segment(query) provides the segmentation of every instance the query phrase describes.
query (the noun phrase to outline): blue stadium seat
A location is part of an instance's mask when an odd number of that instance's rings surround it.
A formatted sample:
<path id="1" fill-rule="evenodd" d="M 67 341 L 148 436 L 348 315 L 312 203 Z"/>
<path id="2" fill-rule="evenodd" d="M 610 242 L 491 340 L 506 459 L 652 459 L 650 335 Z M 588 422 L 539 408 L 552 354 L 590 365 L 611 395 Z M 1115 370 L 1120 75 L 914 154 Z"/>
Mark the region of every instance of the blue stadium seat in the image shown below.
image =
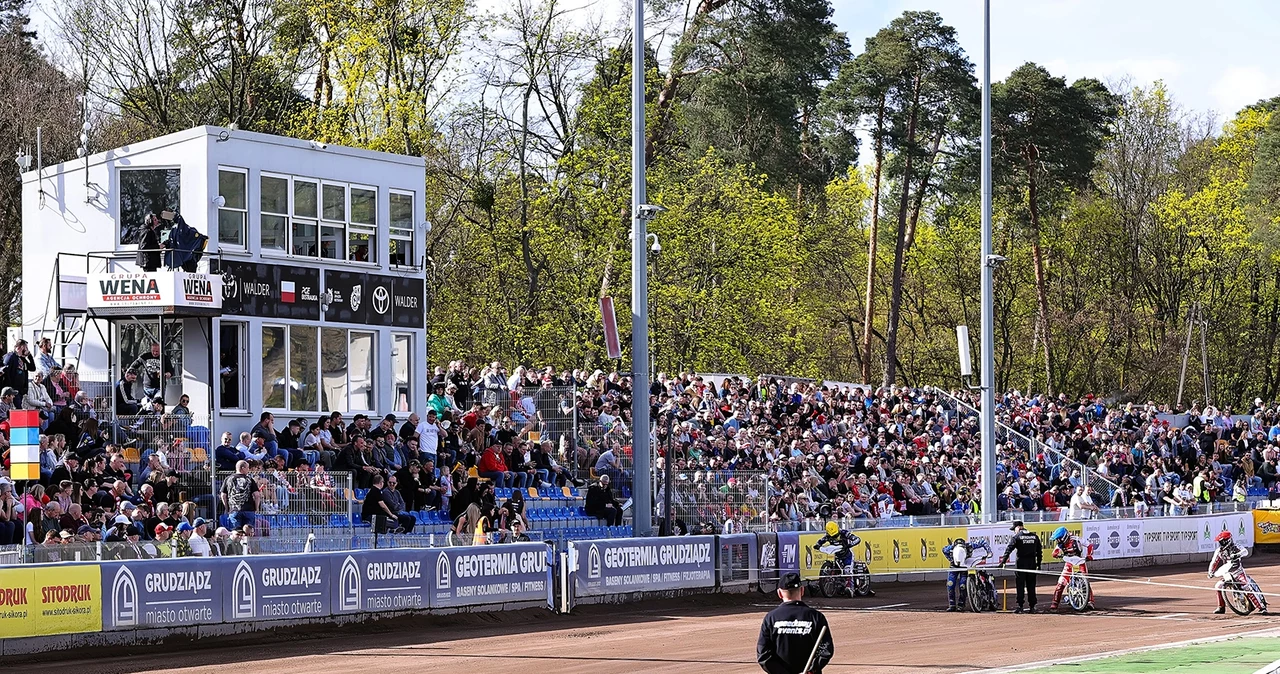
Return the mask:
<path id="1" fill-rule="evenodd" d="M 367 495 L 369 490 L 367 489 L 355 489 L 354 492 L 356 499 L 360 501 L 363 501 Z"/>

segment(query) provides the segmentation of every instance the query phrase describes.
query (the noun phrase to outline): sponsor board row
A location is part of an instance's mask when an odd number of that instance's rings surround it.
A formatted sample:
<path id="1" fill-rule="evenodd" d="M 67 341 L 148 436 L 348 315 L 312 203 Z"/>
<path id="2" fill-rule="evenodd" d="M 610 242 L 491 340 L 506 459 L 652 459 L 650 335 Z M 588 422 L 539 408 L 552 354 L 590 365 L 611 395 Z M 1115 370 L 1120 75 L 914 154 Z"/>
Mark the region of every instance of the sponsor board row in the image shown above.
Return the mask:
<path id="1" fill-rule="evenodd" d="M 675 538 L 639 539 L 619 539 L 573 542 L 570 546 L 570 567 L 574 572 L 574 588 L 576 596 L 592 596 L 638 592 L 714 587 L 717 583 L 717 536 L 691 536 Z"/>
<path id="2" fill-rule="evenodd" d="M 324 617 L 336 615 L 519 602 L 549 601 L 548 547 L 542 543 L 516 545 L 370 551 L 322 554 L 155 560 L 76 565 L 23 566 L 0 569 L 0 638 L 159 627 L 165 628 L 229 622 Z"/>

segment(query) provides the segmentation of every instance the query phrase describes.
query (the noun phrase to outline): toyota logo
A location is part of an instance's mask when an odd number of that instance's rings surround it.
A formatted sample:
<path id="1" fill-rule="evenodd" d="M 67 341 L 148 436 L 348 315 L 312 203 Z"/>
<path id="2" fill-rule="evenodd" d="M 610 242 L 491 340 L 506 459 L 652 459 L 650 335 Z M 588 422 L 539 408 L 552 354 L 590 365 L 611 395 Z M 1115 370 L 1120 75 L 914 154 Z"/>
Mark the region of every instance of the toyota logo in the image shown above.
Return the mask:
<path id="1" fill-rule="evenodd" d="M 377 286 L 372 294 L 372 305 L 375 311 L 379 314 L 385 314 L 389 311 L 391 303 L 389 292 L 385 286 Z"/>

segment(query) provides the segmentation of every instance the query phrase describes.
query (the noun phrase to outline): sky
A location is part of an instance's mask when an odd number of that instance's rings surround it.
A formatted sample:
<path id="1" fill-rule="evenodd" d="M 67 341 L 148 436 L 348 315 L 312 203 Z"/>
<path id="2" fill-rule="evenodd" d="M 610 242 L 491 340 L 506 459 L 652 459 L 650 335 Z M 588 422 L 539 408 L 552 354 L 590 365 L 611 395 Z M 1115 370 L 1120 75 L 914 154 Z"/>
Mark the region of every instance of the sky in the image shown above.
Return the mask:
<path id="1" fill-rule="evenodd" d="M 1241 107 L 1280 94 L 1280 0 L 991 0 L 992 77 L 998 82 L 1024 62 L 1033 61 L 1070 81 L 1080 77 L 1094 77 L 1108 83 L 1128 77 L 1135 86 L 1163 80 L 1176 100 L 1193 112 L 1214 113 L 1219 124 L 1233 116 Z M 855 54 L 861 52 L 865 40 L 906 10 L 934 10 L 957 31 L 957 38 L 981 76 L 982 43 L 982 0 L 832 0 L 836 25 L 846 33 Z"/>
<path id="2" fill-rule="evenodd" d="M 1111 84 L 1126 78 L 1136 86 L 1163 80 L 1176 100 L 1192 112 L 1214 114 L 1218 124 L 1232 117 L 1243 106 L 1280 94 L 1280 0 L 992 0 L 992 77 L 999 81 L 1020 64 L 1032 61 L 1069 80 L 1090 76 Z M 982 0 L 832 0 L 836 26 L 846 33 L 854 53 L 861 53 L 865 40 L 906 10 L 933 10 L 941 14 L 945 23 L 956 28 L 958 40 L 981 73 Z M 626 27 L 633 0 L 558 0 L 561 8 L 570 8 L 585 21 L 597 20 L 608 26 Z M 46 9 L 60 0 L 37 0 L 33 18 L 41 30 L 51 29 Z M 510 0 L 474 0 L 481 11 L 502 11 Z M 663 53 L 670 45 L 670 36 L 651 29 L 649 36 Z"/>

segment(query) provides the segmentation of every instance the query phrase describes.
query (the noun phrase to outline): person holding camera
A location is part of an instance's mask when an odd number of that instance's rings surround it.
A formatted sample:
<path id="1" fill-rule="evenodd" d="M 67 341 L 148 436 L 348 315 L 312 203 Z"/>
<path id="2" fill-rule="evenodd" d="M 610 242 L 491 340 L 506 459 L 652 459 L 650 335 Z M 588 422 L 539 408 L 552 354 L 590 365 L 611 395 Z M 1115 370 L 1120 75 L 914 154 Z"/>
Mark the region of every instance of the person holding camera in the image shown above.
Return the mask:
<path id="1" fill-rule="evenodd" d="M 160 218 L 156 214 L 152 213 L 146 217 L 146 222 L 138 248 L 136 263 L 144 272 L 154 272 L 160 267 L 162 256 L 162 247 L 160 239 L 160 231 L 162 226 Z M 164 210 L 164 214 L 171 218 L 171 212 Z"/>

